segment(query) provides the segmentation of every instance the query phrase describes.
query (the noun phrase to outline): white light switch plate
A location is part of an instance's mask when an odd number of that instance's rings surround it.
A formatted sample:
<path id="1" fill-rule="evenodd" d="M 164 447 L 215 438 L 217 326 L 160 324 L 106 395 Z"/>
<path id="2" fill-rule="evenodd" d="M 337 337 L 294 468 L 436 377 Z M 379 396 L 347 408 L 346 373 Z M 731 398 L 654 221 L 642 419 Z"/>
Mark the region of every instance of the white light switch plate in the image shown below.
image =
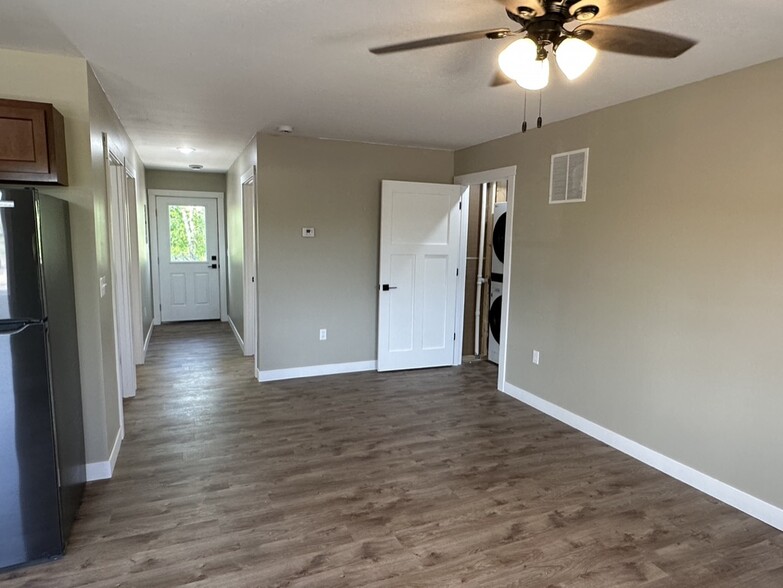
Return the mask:
<path id="1" fill-rule="evenodd" d="M 107 281 L 105 276 L 101 276 L 99 280 L 100 296 L 102 298 L 105 296 L 107 287 Z"/>
<path id="2" fill-rule="evenodd" d="M 533 350 L 532 355 L 532 360 L 533 364 L 538 365 L 539 365 L 540 361 L 540 354 L 538 350 Z"/>
<path id="3" fill-rule="evenodd" d="M 311 227 L 303 227 L 302 230 L 302 237 L 309 238 L 314 238 L 315 236 L 315 228 Z"/>

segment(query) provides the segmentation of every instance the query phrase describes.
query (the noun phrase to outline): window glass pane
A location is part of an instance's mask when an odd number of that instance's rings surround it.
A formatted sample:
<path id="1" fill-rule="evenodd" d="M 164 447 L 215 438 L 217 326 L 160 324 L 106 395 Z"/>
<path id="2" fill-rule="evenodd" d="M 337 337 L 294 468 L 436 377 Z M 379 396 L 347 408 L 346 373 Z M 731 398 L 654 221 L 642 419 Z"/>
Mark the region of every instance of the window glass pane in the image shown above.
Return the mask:
<path id="1" fill-rule="evenodd" d="M 169 205 L 170 255 L 170 262 L 207 262 L 205 217 L 206 211 L 204 206 L 179 205 Z"/>

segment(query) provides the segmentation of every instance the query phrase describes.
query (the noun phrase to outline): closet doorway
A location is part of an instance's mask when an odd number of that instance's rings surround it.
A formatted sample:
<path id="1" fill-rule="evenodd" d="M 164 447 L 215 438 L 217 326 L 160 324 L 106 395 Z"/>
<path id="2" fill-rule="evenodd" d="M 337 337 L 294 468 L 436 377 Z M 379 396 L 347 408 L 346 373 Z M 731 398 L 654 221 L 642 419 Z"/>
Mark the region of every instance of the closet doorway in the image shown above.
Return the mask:
<path id="1" fill-rule="evenodd" d="M 467 244 L 464 265 L 465 285 L 462 342 L 462 361 L 486 360 L 498 364 L 498 389 L 503 390 L 505 383 L 506 327 L 508 323 L 508 305 L 502 301 L 508 300 L 511 250 L 511 231 L 516 168 L 510 167 L 457 177 L 454 182 L 469 187 L 466 218 L 467 228 Z"/>

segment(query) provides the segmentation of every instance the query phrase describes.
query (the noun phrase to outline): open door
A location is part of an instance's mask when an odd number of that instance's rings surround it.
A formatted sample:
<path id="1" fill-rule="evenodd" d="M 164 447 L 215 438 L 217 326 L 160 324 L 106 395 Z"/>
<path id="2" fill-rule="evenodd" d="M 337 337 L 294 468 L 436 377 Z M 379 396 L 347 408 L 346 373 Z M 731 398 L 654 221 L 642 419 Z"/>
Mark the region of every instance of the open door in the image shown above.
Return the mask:
<path id="1" fill-rule="evenodd" d="M 378 345 L 378 371 L 385 371 L 453 365 L 456 334 L 458 274 L 461 224 L 460 199 L 463 188 L 458 185 L 403 182 L 383 180 L 382 185 Z"/>

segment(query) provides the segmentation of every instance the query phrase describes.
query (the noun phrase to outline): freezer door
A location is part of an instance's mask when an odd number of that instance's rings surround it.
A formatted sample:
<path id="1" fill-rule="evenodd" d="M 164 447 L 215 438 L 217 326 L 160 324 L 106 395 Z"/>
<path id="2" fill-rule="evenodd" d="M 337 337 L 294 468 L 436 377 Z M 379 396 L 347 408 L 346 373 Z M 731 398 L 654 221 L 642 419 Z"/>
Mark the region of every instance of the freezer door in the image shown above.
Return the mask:
<path id="1" fill-rule="evenodd" d="M 60 513 L 46 347 L 45 323 L 28 324 L 0 321 L 0 530 L 0 569 L 60 555 L 63 549 L 60 522 Z"/>
<path id="2" fill-rule="evenodd" d="M 35 190 L 25 190 L 0 188 L 0 321 L 12 319 L 42 320 L 44 316 L 41 288 L 40 269 L 38 258 L 39 250 L 36 228 L 36 215 L 35 211 L 37 195 Z"/>

